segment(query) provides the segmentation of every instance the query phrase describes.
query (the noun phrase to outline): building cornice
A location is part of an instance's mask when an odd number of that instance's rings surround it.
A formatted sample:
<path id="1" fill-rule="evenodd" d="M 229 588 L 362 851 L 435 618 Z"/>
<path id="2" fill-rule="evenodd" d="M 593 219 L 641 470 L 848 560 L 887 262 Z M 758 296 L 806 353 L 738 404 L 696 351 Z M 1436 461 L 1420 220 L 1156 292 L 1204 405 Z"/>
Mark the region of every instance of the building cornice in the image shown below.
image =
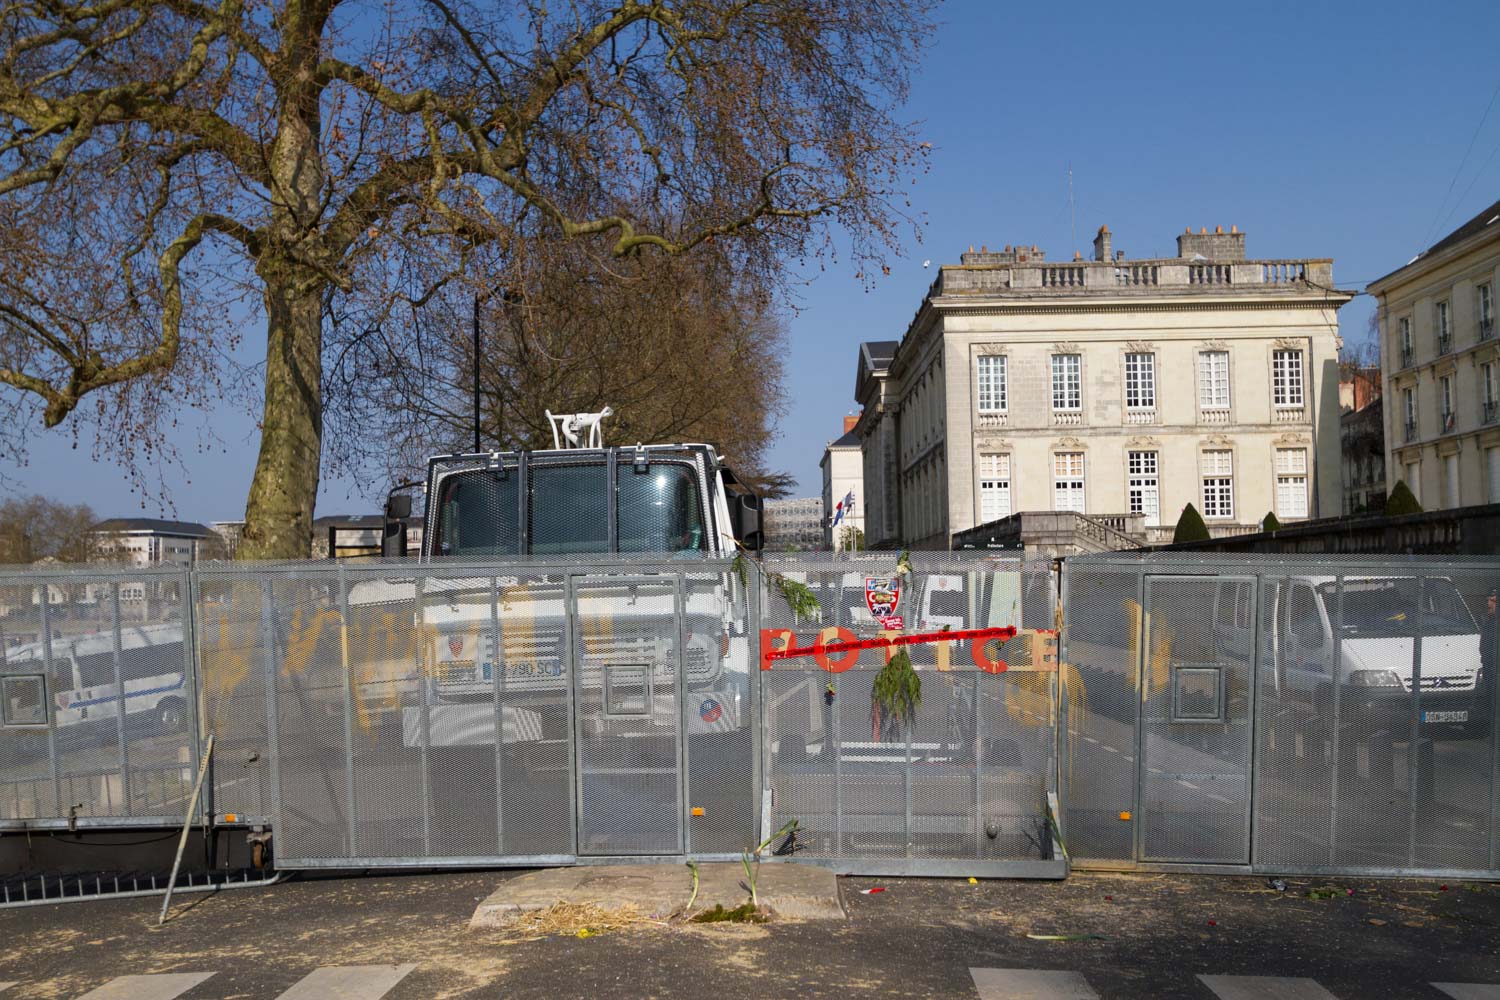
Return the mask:
<path id="1" fill-rule="evenodd" d="M 1055 300 L 1046 302 L 1006 302 L 978 303 L 968 300 L 947 297 L 930 300 L 933 308 L 944 315 L 973 316 L 1040 314 L 1048 315 L 1069 314 L 1114 314 L 1156 312 L 1202 312 L 1255 311 L 1297 309 L 1337 309 L 1354 297 L 1351 293 L 1340 292 L 1338 298 L 1308 299 L 1285 299 L 1268 302 L 1252 300 L 1210 301 L 1199 299 L 1184 301 L 1166 301 L 1060 302 Z"/>

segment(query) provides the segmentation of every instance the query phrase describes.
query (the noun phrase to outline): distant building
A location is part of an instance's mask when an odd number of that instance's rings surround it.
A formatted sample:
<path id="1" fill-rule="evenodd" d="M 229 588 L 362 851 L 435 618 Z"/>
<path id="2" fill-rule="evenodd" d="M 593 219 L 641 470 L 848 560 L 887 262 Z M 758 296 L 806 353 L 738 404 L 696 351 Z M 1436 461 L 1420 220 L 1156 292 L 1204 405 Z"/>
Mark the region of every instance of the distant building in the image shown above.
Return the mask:
<path id="1" fill-rule="evenodd" d="M 767 552 L 798 551 L 816 551 L 822 548 L 824 536 L 823 502 L 821 498 L 769 499 L 764 503 L 763 520 L 764 547 Z"/>
<path id="2" fill-rule="evenodd" d="M 1387 494 L 1382 386 L 1379 367 L 1346 368 L 1340 380 L 1340 423 L 1343 514 L 1382 512 Z"/>
<path id="3" fill-rule="evenodd" d="M 1168 538 L 1186 503 L 1193 502 L 1215 535 L 1254 531 L 1269 510 L 1285 522 L 1341 512 L 1337 310 L 1354 296 L 1334 286 L 1330 259 L 1248 259 L 1245 233 L 1201 230 L 1177 236 L 1177 257 L 1130 259 L 1112 249 L 1112 234 L 1101 226 L 1091 259 L 1051 263 L 1035 245 L 963 253 L 959 264 L 942 266 L 898 345 L 882 341 L 860 345 L 856 399 L 864 409 L 857 429 L 865 452 L 866 534 L 870 547 L 947 548 L 954 534 L 1026 511 L 1074 512 L 1092 518 L 1143 520 L 1148 540 Z"/>
<path id="4" fill-rule="evenodd" d="M 1500 502 L 1500 340 L 1496 339 L 1495 293 L 1500 284 L 1500 204 L 1499 200 L 1425 250 L 1406 265 L 1370 284 L 1368 290 L 1376 299 L 1385 390 L 1385 449 L 1388 480 L 1403 480 L 1427 511 Z"/>
<path id="5" fill-rule="evenodd" d="M 198 523 L 141 518 L 117 518 L 100 522 L 91 529 L 100 558 L 106 561 L 144 567 L 166 564 L 191 564 L 197 560 L 200 550 L 215 534 L 209 527 Z"/>
<path id="6" fill-rule="evenodd" d="M 828 444 L 821 460 L 822 484 L 823 547 L 834 552 L 863 545 L 864 514 L 863 459 L 859 439 L 854 430 L 859 416 L 845 416 L 844 421 L 844 435 Z"/>

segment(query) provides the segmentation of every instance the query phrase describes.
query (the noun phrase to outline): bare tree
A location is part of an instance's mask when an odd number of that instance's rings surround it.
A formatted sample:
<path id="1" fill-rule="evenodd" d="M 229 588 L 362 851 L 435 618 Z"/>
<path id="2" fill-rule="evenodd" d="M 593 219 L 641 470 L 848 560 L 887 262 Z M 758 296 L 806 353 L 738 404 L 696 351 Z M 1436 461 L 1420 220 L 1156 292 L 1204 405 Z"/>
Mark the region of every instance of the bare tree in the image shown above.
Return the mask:
<path id="1" fill-rule="evenodd" d="M 480 399 L 479 434 L 483 448 L 512 449 L 553 447 L 547 412 L 613 411 L 605 431 L 611 443 L 698 441 L 714 444 L 748 476 L 759 475 L 782 403 L 782 367 L 787 348 L 784 324 L 772 305 L 771 292 L 712 245 L 690 254 L 611 261 L 596 240 L 573 240 L 542 247 L 538 259 L 511 265 L 503 276 L 487 274 L 475 289 L 455 282 L 422 305 L 381 317 L 353 311 L 334 314 L 330 327 L 329 409 L 332 450 L 384 464 L 391 477 L 412 478 L 430 454 L 469 450 L 474 441 L 475 342 L 471 334 L 475 296 L 482 296 L 478 366 Z"/>
<path id="2" fill-rule="evenodd" d="M 0 503 L 0 563 L 29 563 L 48 558 L 63 562 L 86 562 L 98 554 L 98 545 L 91 531 L 98 520 L 89 506 L 62 503 L 37 494 L 25 497 L 12 497 Z"/>
<path id="3" fill-rule="evenodd" d="M 152 448 L 175 406 L 212 396 L 237 299 L 256 304 L 265 323 L 264 411 L 240 557 L 305 556 L 324 451 L 324 313 L 343 294 L 423 302 L 486 254 L 504 262 L 526 254 L 529 240 L 597 239 L 614 260 L 717 246 L 743 271 L 774 282 L 781 262 L 827 251 L 832 225 L 847 233 L 858 273 L 878 265 L 907 216 L 904 188 L 927 148 L 896 118 L 935 0 L 530 0 L 486 5 L 459 0 L 394 0 L 378 9 L 329 0 L 0 0 L 0 258 L 1 382 L 35 403 L 49 428 L 67 419 L 91 393 L 107 439 L 131 429 L 126 447 Z M 435 279 L 423 288 L 402 281 L 417 274 Z"/>

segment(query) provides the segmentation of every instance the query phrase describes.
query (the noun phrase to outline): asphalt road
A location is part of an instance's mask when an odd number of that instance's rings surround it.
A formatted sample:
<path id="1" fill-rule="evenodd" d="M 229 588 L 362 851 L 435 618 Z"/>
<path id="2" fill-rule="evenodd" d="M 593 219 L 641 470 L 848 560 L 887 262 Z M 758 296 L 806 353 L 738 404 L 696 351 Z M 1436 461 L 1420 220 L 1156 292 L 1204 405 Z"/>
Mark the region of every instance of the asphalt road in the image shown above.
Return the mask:
<path id="1" fill-rule="evenodd" d="M 153 927 L 159 903 L 152 899 L 0 910 L 0 981 L 15 981 L 4 998 L 73 998 L 123 975 L 208 973 L 182 1000 L 272 1000 L 316 970 L 378 964 L 415 966 L 385 995 L 390 1000 L 468 1000 L 472 998 L 723 997 L 980 997 L 970 969 L 1010 968 L 1076 971 L 1101 998 L 1214 998 L 1198 975 L 1266 975 L 1311 978 L 1336 999 L 1442 1000 L 1431 982 L 1500 983 L 1500 886 L 1405 881 L 1291 880 L 1287 892 L 1274 891 L 1259 877 L 1076 874 L 1065 882 L 843 879 L 848 922 L 672 926 L 643 925 L 583 938 L 468 931 L 466 919 L 504 873 L 452 874 L 308 881 L 182 900 L 165 928 Z M 1032 935 L 1098 935 L 1078 940 L 1037 940 Z"/>

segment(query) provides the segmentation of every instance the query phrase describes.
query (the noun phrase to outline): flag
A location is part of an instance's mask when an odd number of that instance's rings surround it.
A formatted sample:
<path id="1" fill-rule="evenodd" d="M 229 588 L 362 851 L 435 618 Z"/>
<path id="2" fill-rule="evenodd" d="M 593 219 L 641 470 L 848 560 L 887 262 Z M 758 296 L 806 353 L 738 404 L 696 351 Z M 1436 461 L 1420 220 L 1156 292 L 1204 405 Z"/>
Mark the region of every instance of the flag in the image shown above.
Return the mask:
<path id="1" fill-rule="evenodd" d="M 836 507 L 834 516 L 832 522 L 832 526 L 838 526 L 845 514 L 852 512 L 853 502 L 853 494 L 851 489 L 846 497 L 841 500 Z"/>

